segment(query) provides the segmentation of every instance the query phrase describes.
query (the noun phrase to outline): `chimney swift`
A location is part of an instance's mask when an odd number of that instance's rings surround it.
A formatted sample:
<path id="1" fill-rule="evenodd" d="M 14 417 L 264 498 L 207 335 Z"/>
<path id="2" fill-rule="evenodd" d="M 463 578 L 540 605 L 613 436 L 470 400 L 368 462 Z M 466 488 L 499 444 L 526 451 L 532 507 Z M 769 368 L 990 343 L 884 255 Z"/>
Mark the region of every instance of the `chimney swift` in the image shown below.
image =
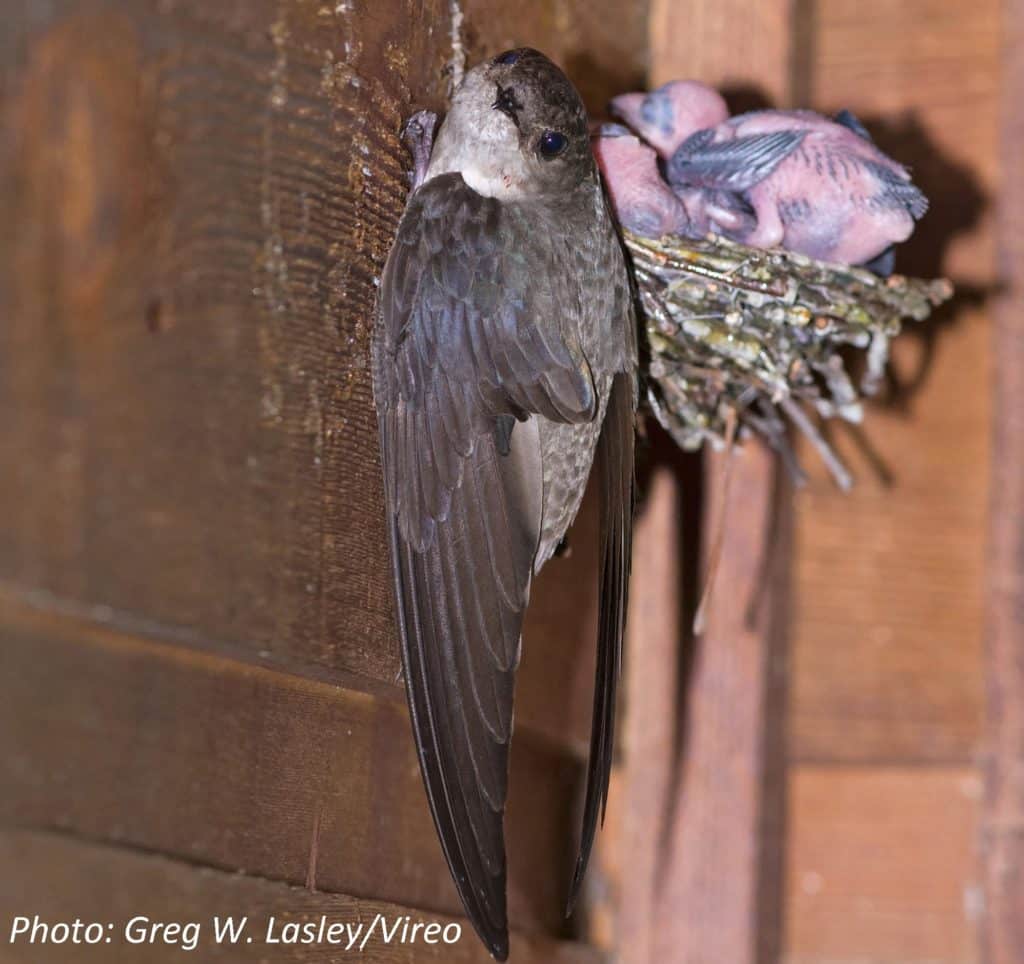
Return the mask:
<path id="1" fill-rule="evenodd" d="M 677 192 L 700 191 L 710 199 L 706 210 L 719 233 L 752 246 L 785 248 L 824 261 L 858 264 L 875 261 L 912 234 L 915 222 L 927 211 L 927 199 L 911 181 L 908 171 L 877 148 L 851 112 L 843 110 L 834 121 L 808 110 L 764 110 L 738 115 L 717 126 L 691 135 L 676 149 L 666 164 L 667 178 Z"/>
<path id="2" fill-rule="evenodd" d="M 706 233 L 708 226 L 695 224 L 683 200 L 675 194 L 662 176 L 654 149 L 620 125 L 604 123 L 592 137 L 592 149 L 605 182 L 614 211 L 621 226 L 640 236 L 658 238 L 668 234 L 699 237 Z"/>
<path id="3" fill-rule="evenodd" d="M 638 92 L 619 95 L 612 99 L 609 105 L 611 113 L 635 131 L 665 159 L 671 157 L 676 148 L 691 135 L 700 130 L 715 127 L 729 119 L 729 112 L 724 99 L 715 88 L 695 80 L 674 80 L 650 92 Z"/>
<path id="4" fill-rule="evenodd" d="M 883 274 L 891 272 L 894 245 L 907 239 L 927 209 L 927 199 L 911 181 L 908 171 L 878 149 L 858 119 L 847 109 L 830 119 L 809 110 L 760 110 L 729 117 L 723 97 L 708 85 L 692 80 L 675 80 L 649 93 L 629 93 L 613 98 L 609 109 L 657 151 L 665 163 L 666 177 L 688 213 L 691 231 L 676 232 L 698 237 L 709 229 L 757 248 L 778 246 L 822 260 L 866 264 Z M 670 220 L 664 199 L 652 205 L 648 171 L 643 178 L 645 187 L 628 188 L 624 147 L 602 168 L 609 183 L 620 183 L 619 193 L 634 203 L 626 213 L 657 211 Z"/>
<path id="5" fill-rule="evenodd" d="M 615 700 L 630 567 L 636 365 L 635 321 L 625 260 L 590 149 L 587 117 L 578 94 L 558 67 L 534 49 L 508 51 L 468 71 L 430 148 L 430 115 L 417 115 L 411 130 L 418 171 L 385 268 L 373 341 L 373 371 L 397 616 L 408 701 L 424 784 L 443 849 L 466 912 L 495 959 L 508 957 L 504 828 L 514 683 L 523 618 L 533 577 L 555 551 L 576 514 L 593 464 L 600 483 L 600 545 L 598 658 L 583 827 L 570 898 L 570 908 L 582 878 L 609 785 Z"/>

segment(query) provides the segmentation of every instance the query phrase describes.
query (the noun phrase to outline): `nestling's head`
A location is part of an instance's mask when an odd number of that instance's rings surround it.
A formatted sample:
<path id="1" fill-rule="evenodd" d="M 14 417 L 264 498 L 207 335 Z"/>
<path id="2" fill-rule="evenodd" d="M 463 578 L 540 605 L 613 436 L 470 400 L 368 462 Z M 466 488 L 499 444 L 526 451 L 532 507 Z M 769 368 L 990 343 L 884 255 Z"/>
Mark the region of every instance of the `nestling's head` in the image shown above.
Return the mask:
<path id="1" fill-rule="evenodd" d="M 472 189 L 488 196 L 510 200 L 566 192 L 595 171 L 589 143 L 587 116 L 579 95 L 563 72 L 544 55 L 528 47 L 505 52 L 469 70 L 454 96 L 435 143 L 427 178 L 457 170 Z"/>
<path id="2" fill-rule="evenodd" d="M 610 110 L 613 115 L 622 120 L 655 148 L 662 157 L 668 158 L 682 142 L 698 130 L 717 126 L 729 118 L 728 109 L 722 96 L 713 88 L 698 81 L 680 80 L 670 82 L 649 93 L 631 93 L 618 96 L 611 101 Z"/>

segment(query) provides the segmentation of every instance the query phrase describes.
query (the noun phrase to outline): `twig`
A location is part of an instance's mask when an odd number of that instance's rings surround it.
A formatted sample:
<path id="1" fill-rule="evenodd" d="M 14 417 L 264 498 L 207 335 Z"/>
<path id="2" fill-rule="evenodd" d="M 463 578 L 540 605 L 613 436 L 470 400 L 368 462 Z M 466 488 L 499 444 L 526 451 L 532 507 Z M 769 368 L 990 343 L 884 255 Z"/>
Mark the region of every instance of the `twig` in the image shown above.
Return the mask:
<path id="1" fill-rule="evenodd" d="M 694 451 L 709 440 L 718 448 L 744 436 L 743 428 L 765 439 L 780 455 L 795 480 L 805 479 L 786 440 L 786 423 L 778 413 L 783 413 L 812 442 L 841 488 L 849 488 L 852 478 L 799 403 L 811 405 L 822 418 L 838 417 L 858 423 L 862 416 L 861 398 L 846 369 L 840 348 L 847 345 L 868 353 L 861 393 L 870 395 L 884 373 L 890 340 L 899 332 L 902 319 L 921 320 L 953 293 L 947 280 L 924 280 L 894 276 L 884 279 L 856 266 L 825 264 L 787 251 L 750 248 L 713 235 L 700 240 L 669 236 L 655 240 L 624 233 L 633 261 L 649 347 L 648 400 L 656 417 L 681 447 Z"/>
<path id="2" fill-rule="evenodd" d="M 735 411 L 731 411 L 728 418 L 724 475 L 722 485 L 721 503 L 711 550 L 705 584 L 701 599 L 694 617 L 693 632 L 698 636 L 703 634 L 705 628 L 707 612 L 710 606 L 711 597 L 723 547 L 734 458 L 734 445 L 738 422 Z"/>
<path id="3" fill-rule="evenodd" d="M 847 492 L 852 488 L 853 480 L 849 472 L 838 456 L 810 420 L 799 404 L 789 398 L 784 398 L 779 401 L 779 405 L 794 424 L 816 449 L 840 489 Z"/>

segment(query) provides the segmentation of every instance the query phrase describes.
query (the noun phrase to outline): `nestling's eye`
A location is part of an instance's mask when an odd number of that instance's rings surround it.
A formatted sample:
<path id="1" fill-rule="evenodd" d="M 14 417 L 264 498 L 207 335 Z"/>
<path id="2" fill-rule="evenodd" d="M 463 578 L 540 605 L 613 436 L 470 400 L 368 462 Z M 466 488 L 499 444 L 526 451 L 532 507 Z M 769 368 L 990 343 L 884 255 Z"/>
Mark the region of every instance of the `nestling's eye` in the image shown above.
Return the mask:
<path id="1" fill-rule="evenodd" d="M 509 50 L 497 56 L 494 60 L 494 64 L 510 65 L 514 65 L 519 59 L 522 53 L 518 50 Z"/>
<path id="2" fill-rule="evenodd" d="M 566 136 L 556 131 L 546 130 L 541 135 L 538 142 L 538 150 L 543 159 L 553 159 L 563 152 L 567 146 L 568 142 Z"/>

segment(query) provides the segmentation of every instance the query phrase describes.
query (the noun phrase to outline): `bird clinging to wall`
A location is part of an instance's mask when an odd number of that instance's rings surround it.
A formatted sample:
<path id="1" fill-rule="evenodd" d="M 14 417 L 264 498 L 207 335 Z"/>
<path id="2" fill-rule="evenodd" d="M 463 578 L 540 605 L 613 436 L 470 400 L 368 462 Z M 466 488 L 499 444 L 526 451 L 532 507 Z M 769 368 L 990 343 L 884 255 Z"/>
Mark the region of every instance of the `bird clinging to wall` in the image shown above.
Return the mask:
<path id="1" fill-rule="evenodd" d="M 630 559 L 636 363 L 635 323 L 625 262 L 590 149 L 587 118 L 579 96 L 562 72 L 537 50 L 521 49 L 507 52 L 468 71 L 430 150 L 431 125 L 421 113 L 410 128 L 419 170 L 384 271 L 373 343 L 373 372 L 398 623 L 407 693 L 423 779 L 442 846 L 467 914 L 495 958 L 508 954 L 503 823 L 520 633 L 533 577 L 556 549 L 577 511 L 593 463 L 602 491 L 599 647 L 583 832 L 571 895 L 579 888 L 608 786 L 615 697 Z"/>

